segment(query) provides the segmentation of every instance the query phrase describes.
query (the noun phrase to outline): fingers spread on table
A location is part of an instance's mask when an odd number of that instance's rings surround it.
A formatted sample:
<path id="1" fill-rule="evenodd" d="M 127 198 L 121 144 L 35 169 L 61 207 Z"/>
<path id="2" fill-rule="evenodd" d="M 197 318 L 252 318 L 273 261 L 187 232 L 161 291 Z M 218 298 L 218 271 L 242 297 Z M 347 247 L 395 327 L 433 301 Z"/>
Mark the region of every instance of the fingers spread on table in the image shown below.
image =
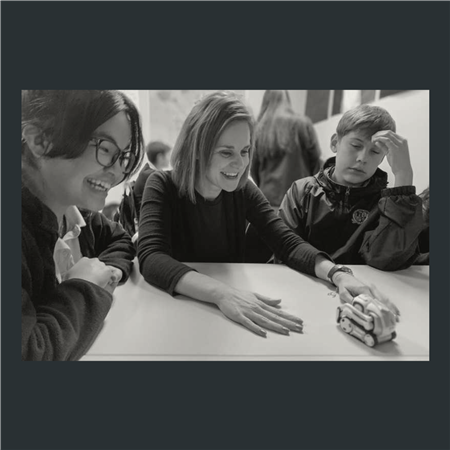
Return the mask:
<path id="1" fill-rule="evenodd" d="M 262 295 L 257 293 L 253 293 L 256 297 L 257 298 L 266 304 L 270 305 L 271 306 L 276 306 L 280 304 L 281 303 L 281 299 L 273 299 Z"/>
<path id="2" fill-rule="evenodd" d="M 254 323 L 253 321 L 242 315 L 240 315 L 236 320 L 237 322 L 241 324 L 245 327 L 262 337 L 267 337 L 267 332 L 259 326 Z"/>
<path id="3" fill-rule="evenodd" d="M 289 335 L 289 329 L 281 324 L 271 320 L 268 318 L 263 316 L 263 315 L 253 312 L 249 317 L 252 321 L 261 326 L 267 329 L 277 332 L 281 334 Z"/>
<path id="4" fill-rule="evenodd" d="M 300 318 L 296 316 L 290 314 L 282 310 L 277 309 L 269 306 L 267 305 L 261 305 L 261 308 L 267 311 L 280 317 L 296 324 L 300 324 L 301 325 L 303 324 L 303 320 Z"/>
<path id="5" fill-rule="evenodd" d="M 294 321 L 285 318 L 280 314 L 271 312 L 266 310 L 262 310 L 261 315 L 268 319 L 281 325 L 282 325 L 290 330 L 301 333 L 303 332 L 303 325 Z"/>

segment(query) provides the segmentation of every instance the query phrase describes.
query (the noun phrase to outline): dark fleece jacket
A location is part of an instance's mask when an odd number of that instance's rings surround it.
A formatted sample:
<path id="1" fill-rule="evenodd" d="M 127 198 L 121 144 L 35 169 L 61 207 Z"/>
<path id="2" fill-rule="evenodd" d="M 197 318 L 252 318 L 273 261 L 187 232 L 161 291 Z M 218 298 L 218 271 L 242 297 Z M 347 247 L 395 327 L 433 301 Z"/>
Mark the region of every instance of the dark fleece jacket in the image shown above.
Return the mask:
<path id="1" fill-rule="evenodd" d="M 58 238 L 58 224 L 55 214 L 22 185 L 22 360 L 77 360 L 85 354 L 99 333 L 112 302 L 111 294 L 94 284 L 80 279 L 72 279 L 59 283 L 56 277 L 53 256 L 55 244 Z M 109 221 L 101 213 L 89 213 L 82 211 L 86 221 L 79 238 L 81 253 L 88 257 L 97 257 L 105 263 L 120 268 L 123 272 L 121 283 L 125 282 L 129 275 L 135 253 L 131 240 L 121 227 Z"/>

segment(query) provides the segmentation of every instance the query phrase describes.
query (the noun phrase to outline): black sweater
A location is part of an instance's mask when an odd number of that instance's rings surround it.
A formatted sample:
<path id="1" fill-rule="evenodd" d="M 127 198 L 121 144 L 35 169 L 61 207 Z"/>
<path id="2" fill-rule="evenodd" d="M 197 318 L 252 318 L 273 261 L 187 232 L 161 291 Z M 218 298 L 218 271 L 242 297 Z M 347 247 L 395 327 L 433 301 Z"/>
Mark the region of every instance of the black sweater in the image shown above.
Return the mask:
<path id="1" fill-rule="evenodd" d="M 79 279 L 70 279 L 59 284 L 56 277 L 53 256 L 55 244 L 58 238 L 58 225 L 56 215 L 31 193 L 26 187 L 22 187 L 22 360 L 76 360 L 85 354 L 99 333 L 112 302 L 112 296 L 105 290 L 90 282 Z M 125 282 L 129 275 L 135 253 L 131 240 L 121 227 L 106 219 L 101 213 L 89 213 L 82 211 L 87 225 L 82 230 L 79 238 L 81 253 L 87 257 L 97 257 L 106 264 L 120 268 L 123 272 L 121 283 Z"/>
<path id="2" fill-rule="evenodd" d="M 173 295 L 175 287 L 182 276 L 192 269 L 181 262 L 222 262 L 235 263 L 244 261 L 246 220 L 253 224 L 261 237 L 280 259 L 292 268 L 314 276 L 316 257 L 320 252 L 293 233 L 273 211 L 270 205 L 258 188 L 248 180 L 244 188 L 230 193 L 223 191 L 214 201 L 207 201 L 197 194 L 197 203 L 193 204 L 187 197 L 179 197 L 170 171 L 165 172 L 159 171 L 154 173 L 148 178 L 143 196 L 139 226 L 138 254 L 140 270 L 146 281 L 168 292 Z"/>

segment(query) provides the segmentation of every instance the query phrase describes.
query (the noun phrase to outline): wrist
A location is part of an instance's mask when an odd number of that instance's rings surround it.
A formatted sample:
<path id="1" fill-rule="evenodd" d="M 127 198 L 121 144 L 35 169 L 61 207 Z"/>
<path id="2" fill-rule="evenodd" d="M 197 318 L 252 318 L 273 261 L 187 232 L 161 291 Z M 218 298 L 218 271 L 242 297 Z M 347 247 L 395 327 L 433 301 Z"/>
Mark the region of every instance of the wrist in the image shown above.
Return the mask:
<path id="1" fill-rule="evenodd" d="M 210 302 L 214 304 L 220 308 L 220 305 L 229 297 L 229 293 L 228 292 L 230 288 L 227 286 L 218 284 L 212 287 L 210 298 Z"/>
<path id="2" fill-rule="evenodd" d="M 352 277 L 353 279 L 353 275 L 349 273 L 338 271 L 340 272 L 336 272 L 332 277 L 332 281 L 335 286 L 339 286 L 340 283 L 347 277 Z"/>
<path id="3" fill-rule="evenodd" d="M 413 173 L 412 168 L 411 170 L 407 170 L 398 172 L 394 174 L 395 180 L 394 187 L 407 186 L 409 186 L 413 184 Z"/>
<path id="4" fill-rule="evenodd" d="M 338 286 L 338 284 L 341 280 L 343 278 L 339 275 L 349 275 L 353 276 L 353 273 L 351 269 L 343 265 L 337 264 L 338 265 L 334 265 L 328 273 L 327 276 L 328 281 L 329 281 L 336 286 Z"/>

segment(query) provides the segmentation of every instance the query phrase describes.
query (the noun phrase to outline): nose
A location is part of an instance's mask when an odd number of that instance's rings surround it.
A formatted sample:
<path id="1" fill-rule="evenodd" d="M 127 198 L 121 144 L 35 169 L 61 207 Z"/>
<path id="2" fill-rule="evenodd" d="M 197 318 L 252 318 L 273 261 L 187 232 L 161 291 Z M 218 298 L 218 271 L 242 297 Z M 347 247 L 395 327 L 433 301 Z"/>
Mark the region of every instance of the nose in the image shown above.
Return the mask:
<path id="1" fill-rule="evenodd" d="M 368 148 L 364 148 L 358 152 L 356 160 L 357 160 L 357 162 L 364 164 L 366 163 L 369 151 L 369 149 Z"/>
<path id="2" fill-rule="evenodd" d="M 125 174 L 121 164 L 120 158 L 118 158 L 114 164 L 114 165 L 108 168 L 107 170 L 114 175 L 115 180 L 114 181 L 114 185 L 124 180 L 126 174 Z"/>
<path id="3" fill-rule="evenodd" d="M 238 170 L 241 170 L 244 166 L 245 164 L 244 159 L 241 155 L 237 155 L 233 160 L 231 165 Z"/>

